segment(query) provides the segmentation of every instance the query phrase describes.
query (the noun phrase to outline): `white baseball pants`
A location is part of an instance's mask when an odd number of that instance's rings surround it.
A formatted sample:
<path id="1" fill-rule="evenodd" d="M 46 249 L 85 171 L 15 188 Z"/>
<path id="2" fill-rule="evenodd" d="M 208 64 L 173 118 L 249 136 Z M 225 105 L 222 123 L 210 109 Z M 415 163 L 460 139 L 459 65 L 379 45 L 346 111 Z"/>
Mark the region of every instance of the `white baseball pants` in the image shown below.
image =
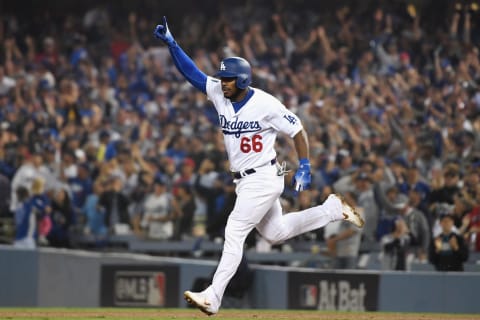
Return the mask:
<path id="1" fill-rule="evenodd" d="M 276 166 L 266 166 L 256 169 L 255 173 L 244 177 L 236 181 L 237 185 L 236 189 L 237 197 L 234 208 L 228 219 L 225 231 L 225 240 L 222 255 L 211 285 L 205 291 L 213 305 L 220 306 L 226 287 L 238 268 L 242 258 L 245 239 L 253 228 L 256 228 L 263 237 L 272 244 L 279 243 L 296 236 L 322 227 L 332 221 L 343 219 L 342 204 L 337 198 L 329 198 L 321 205 L 300 211 L 283 214 L 279 199 L 284 187 L 284 176 L 278 176 Z"/>

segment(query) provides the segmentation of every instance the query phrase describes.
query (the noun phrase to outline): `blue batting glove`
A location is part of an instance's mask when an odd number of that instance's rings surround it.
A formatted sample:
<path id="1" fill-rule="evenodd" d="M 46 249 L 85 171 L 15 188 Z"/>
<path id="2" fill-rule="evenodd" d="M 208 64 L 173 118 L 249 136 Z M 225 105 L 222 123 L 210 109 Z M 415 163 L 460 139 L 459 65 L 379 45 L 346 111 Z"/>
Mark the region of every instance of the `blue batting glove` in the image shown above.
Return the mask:
<path id="1" fill-rule="evenodd" d="M 172 47 L 176 45 L 176 42 L 173 37 L 168 27 L 167 21 L 165 15 L 163 18 L 163 24 L 157 25 L 154 32 L 154 36 L 159 39 L 160 39 L 166 43 L 169 47 Z"/>
<path id="2" fill-rule="evenodd" d="M 292 180 L 293 187 L 296 193 L 310 188 L 311 184 L 311 180 L 310 163 L 308 159 L 304 158 L 303 158 L 299 160 L 299 167 L 296 172 Z"/>

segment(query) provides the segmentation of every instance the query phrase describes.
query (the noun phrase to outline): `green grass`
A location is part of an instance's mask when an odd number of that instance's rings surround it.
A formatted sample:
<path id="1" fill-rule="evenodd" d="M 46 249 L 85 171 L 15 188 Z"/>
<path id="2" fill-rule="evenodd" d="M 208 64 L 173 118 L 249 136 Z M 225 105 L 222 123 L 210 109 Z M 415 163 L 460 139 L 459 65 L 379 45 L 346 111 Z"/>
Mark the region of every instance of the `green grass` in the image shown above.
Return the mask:
<path id="1" fill-rule="evenodd" d="M 446 320 L 469 320 L 480 319 L 480 315 L 439 314 L 427 313 L 365 312 L 364 313 L 342 312 L 312 311 L 284 310 L 249 310 L 221 309 L 218 315 L 208 317 L 195 309 L 149 309 L 127 308 L 0 308 L 0 319 L 31 320 L 35 319 L 42 320 L 56 320 L 60 319 L 75 320 L 97 319 L 114 320 L 123 320 L 127 319 L 144 320 L 178 320 L 207 319 L 211 320 L 222 319 L 248 320 L 255 319 L 283 320 L 281 319 L 308 320 L 393 320 L 429 320 L 433 319 Z"/>

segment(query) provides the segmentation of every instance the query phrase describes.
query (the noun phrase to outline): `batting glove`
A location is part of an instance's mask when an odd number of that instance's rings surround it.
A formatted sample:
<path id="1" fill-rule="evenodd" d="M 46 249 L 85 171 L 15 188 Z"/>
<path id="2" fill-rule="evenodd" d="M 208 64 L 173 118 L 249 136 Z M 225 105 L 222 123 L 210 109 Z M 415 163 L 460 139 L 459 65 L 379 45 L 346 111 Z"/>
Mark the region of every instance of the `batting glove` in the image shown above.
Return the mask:
<path id="1" fill-rule="evenodd" d="M 299 160 L 299 167 L 296 172 L 293 178 L 292 182 L 294 189 L 297 193 L 304 190 L 309 189 L 311 184 L 311 180 L 310 163 L 308 159 L 304 158 Z"/>
<path id="2" fill-rule="evenodd" d="M 163 18 L 163 24 L 157 25 L 154 32 L 154 36 L 159 39 L 160 39 L 166 43 L 169 47 L 172 47 L 176 45 L 176 42 L 173 37 L 168 27 L 167 21 L 165 15 Z"/>

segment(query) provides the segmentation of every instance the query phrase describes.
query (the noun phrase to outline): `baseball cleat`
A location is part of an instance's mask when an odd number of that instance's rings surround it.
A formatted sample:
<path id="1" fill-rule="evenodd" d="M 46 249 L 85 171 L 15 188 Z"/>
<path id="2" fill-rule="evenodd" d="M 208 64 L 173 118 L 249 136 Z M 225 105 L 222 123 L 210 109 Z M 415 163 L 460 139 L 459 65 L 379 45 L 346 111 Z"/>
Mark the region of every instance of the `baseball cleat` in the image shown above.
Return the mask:
<path id="1" fill-rule="evenodd" d="M 341 200 L 344 219 L 345 220 L 350 222 L 360 228 L 363 227 L 363 226 L 365 222 L 356 209 L 349 205 L 346 201 L 342 196 L 337 194 L 337 197 Z"/>
<path id="2" fill-rule="evenodd" d="M 202 292 L 198 293 L 197 292 L 185 291 L 184 293 L 184 297 L 187 302 L 192 305 L 196 307 L 201 311 L 207 315 L 210 316 L 215 314 L 219 311 L 218 310 L 214 310 L 211 304 L 207 299 L 206 295 Z"/>

